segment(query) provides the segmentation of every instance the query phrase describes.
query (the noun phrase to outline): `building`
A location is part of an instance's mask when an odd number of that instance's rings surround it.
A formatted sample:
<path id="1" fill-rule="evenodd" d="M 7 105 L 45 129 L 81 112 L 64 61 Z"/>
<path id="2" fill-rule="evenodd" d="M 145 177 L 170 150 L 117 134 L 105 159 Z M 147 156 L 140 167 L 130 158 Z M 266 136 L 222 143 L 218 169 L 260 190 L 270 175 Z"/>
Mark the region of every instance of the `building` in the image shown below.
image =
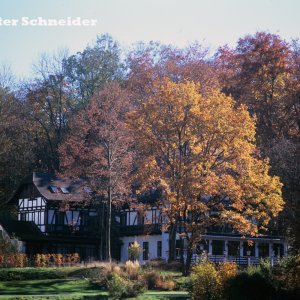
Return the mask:
<path id="1" fill-rule="evenodd" d="M 209 231 L 203 236 L 203 241 L 198 245 L 193 257 L 193 261 L 199 260 L 202 255 L 206 254 L 209 260 L 215 262 L 232 261 L 242 264 L 258 264 L 261 258 L 269 258 L 275 263 L 283 256 L 287 256 L 287 245 L 283 236 L 277 236 L 267 235 L 259 237 L 243 237 L 235 233 L 229 232 L 224 232 L 220 231 Z M 132 243 L 137 242 L 140 246 L 142 250 L 139 259 L 140 263 L 144 263 L 150 260 L 157 259 L 168 260 L 168 252 L 169 236 L 168 232 L 163 230 L 165 219 L 158 207 L 152 207 L 142 212 L 136 209 L 126 209 L 121 212 L 121 239 L 123 243 L 121 247 L 121 261 L 125 262 L 128 258 L 128 248 Z M 180 246 L 180 234 L 177 232 L 176 243 L 177 260 L 180 260 L 180 251 L 184 251 Z"/>
<path id="2" fill-rule="evenodd" d="M 100 217 L 97 208 L 91 201 L 91 190 L 84 180 L 61 179 L 47 174 L 35 173 L 24 180 L 12 198 L 9 203 L 17 208 L 18 220 L 0 220 L 2 230 L 15 239 L 17 238 L 23 244 L 18 247 L 29 255 L 40 253 L 79 253 L 81 258 L 86 260 L 98 258 L 99 248 L 101 242 L 99 232 Z M 115 213 L 116 217 L 114 226 L 117 233 L 113 235 L 112 244 L 116 249 L 114 258 L 125 262 L 128 258 L 128 249 L 131 243 L 137 242 L 142 249 L 139 259 L 140 263 L 144 263 L 154 259 L 168 260 L 168 253 L 169 235 L 166 229 L 166 217 L 153 199 L 160 197 L 153 192 L 151 201 L 146 199 L 147 205 L 144 205 L 145 199 L 140 199 L 140 206 L 135 204 L 135 208 L 127 206 Z M 193 257 L 194 261 L 198 260 L 205 253 L 211 261 L 217 262 L 224 261 L 235 261 L 240 264 L 257 263 L 261 257 L 270 257 L 274 263 L 281 257 L 287 255 L 287 245 L 285 239 L 279 236 L 267 235 L 255 238 L 245 238 L 235 233 L 219 229 L 209 232 L 203 236 L 203 241 L 198 246 Z M 185 251 L 180 245 L 179 231 L 176 238 L 177 257 L 180 258 L 180 251 Z"/>
<path id="3" fill-rule="evenodd" d="M 48 174 L 34 173 L 21 183 L 16 192 L 8 203 L 17 209 L 17 220 L 8 220 L 4 219 L 0 220 L 3 231 L 22 242 L 22 247 L 23 251 L 30 256 L 39 253 L 79 253 L 81 257 L 85 259 L 97 257 L 100 240 L 98 232 L 99 227 L 98 224 L 99 220 L 97 211 L 90 201 L 90 196 L 91 190 L 86 184 L 84 180 L 61 179 Z"/>

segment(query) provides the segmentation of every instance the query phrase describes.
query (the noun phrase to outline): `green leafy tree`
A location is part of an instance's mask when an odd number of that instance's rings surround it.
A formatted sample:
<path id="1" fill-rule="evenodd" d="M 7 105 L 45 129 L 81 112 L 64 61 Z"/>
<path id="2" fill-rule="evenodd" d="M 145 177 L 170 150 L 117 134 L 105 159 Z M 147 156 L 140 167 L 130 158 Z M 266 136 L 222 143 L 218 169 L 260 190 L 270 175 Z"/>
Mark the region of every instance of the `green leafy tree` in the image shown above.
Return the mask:
<path id="1" fill-rule="evenodd" d="M 114 80 L 119 80 L 123 77 L 122 70 L 120 47 L 118 43 L 108 34 L 104 34 L 97 37 L 96 43 L 92 46 L 88 47 L 82 51 L 65 59 L 63 64 L 65 73 L 67 77 L 68 82 L 72 87 L 73 98 L 74 98 L 78 107 L 86 107 L 90 98 L 92 97 L 95 91 L 103 88 L 105 84 Z"/>

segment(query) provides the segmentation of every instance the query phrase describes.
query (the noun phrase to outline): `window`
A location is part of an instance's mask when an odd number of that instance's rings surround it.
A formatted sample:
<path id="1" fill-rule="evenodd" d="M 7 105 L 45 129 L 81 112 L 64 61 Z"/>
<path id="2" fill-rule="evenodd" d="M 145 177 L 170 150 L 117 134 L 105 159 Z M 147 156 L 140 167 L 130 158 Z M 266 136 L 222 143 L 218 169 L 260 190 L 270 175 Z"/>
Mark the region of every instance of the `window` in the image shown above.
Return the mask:
<path id="1" fill-rule="evenodd" d="M 128 259 L 130 260 L 134 260 L 134 258 L 132 254 L 133 253 L 129 251 L 130 247 L 135 243 L 133 242 L 129 242 L 128 247 Z"/>
<path id="2" fill-rule="evenodd" d="M 86 186 L 82 189 L 85 191 L 85 192 L 89 194 L 92 193 L 92 189 L 90 187 Z"/>
<path id="3" fill-rule="evenodd" d="M 157 241 L 157 258 L 161 258 L 162 256 L 162 241 Z"/>
<path id="4" fill-rule="evenodd" d="M 64 223 L 64 216 L 65 216 L 64 212 L 57 212 L 55 216 L 56 216 L 55 223 L 57 225 L 63 225 Z"/>
<path id="5" fill-rule="evenodd" d="M 126 226 L 127 224 L 127 213 L 122 213 L 120 216 L 120 223 L 122 226 Z"/>
<path id="6" fill-rule="evenodd" d="M 62 187 L 60 188 L 63 194 L 69 194 L 70 193 L 68 189 L 66 187 Z"/>
<path id="7" fill-rule="evenodd" d="M 144 213 L 142 212 L 138 212 L 137 215 L 137 225 L 143 225 L 144 223 Z"/>
<path id="8" fill-rule="evenodd" d="M 148 260 L 149 258 L 149 242 L 143 242 L 143 260 Z"/>
<path id="9" fill-rule="evenodd" d="M 22 212 L 20 214 L 20 221 L 26 221 L 26 213 Z"/>
<path id="10" fill-rule="evenodd" d="M 53 193 L 58 193 L 58 189 L 57 186 L 49 186 L 50 191 Z"/>
<path id="11" fill-rule="evenodd" d="M 88 226 L 89 218 L 89 213 L 86 211 L 81 211 L 80 218 L 80 224 L 83 226 Z"/>

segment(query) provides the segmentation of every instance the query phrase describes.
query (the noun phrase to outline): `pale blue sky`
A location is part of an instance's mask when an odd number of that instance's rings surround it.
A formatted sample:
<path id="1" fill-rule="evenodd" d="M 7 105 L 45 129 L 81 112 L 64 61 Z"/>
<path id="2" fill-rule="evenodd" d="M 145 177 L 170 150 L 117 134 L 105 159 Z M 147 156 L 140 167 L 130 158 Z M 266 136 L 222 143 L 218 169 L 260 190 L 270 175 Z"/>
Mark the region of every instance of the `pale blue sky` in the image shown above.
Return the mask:
<path id="1" fill-rule="evenodd" d="M 5 63 L 11 65 L 14 72 L 19 75 L 29 76 L 32 63 L 37 60 L 39 54 L 44 52 L 51 53 L 57 49 L 65 47 L 70 49 L 71 54 L 82 50 L 95 39 L 98 34 L 107 32 L 124 45 L 128 46 L 137 41 L 145 41 L 156 40 L 181 46 L 196 40 L 205 45 L 215 48 L 226 43 L 233 46 L 239 37 L 261 30 L 277 33 L 287 40 L 300 37 L 300 0 L 295 0 L 0 0 L 0 18 L 19 18 L 23 17 L 64 18 L 71 17 L 92 18 L 99 19 L 96 27 L 6 27 L 0 26 L 0 64 Z"/>

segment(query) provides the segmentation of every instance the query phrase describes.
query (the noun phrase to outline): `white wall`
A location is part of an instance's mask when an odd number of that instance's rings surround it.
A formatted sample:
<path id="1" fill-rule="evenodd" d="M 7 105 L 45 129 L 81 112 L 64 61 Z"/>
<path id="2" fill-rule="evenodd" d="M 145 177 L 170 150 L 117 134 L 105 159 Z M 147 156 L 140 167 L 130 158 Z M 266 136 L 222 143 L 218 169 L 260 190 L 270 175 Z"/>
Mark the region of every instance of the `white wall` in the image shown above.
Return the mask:
<path id="1" fill-rule="evenodd" d="M 149 242 L 149 260 L 157 258 L 157 241 L 162 241 L 162 259 L 167 259 L 167 255 L 166 250 L 167 252 L 168 247 L 166 246 L 168 241 L 166 240 L 167 234 L 161 234 L 157 235 L 147 235 L 133 236 L 129 237 L 129 236 L 121 238 L 123 244 L 121 248 L 121 262 L 124 262 L 128 260 L 128 249 L 129 243 L 134 242 L 136 241 L 141 247 L 142 249 L 143 245 L 143 242 Z M 139 258 L 139 262 L 142 264 L 148 262 L 144 260 L 143 259 L 143 255 L 142 251 Z"/>

